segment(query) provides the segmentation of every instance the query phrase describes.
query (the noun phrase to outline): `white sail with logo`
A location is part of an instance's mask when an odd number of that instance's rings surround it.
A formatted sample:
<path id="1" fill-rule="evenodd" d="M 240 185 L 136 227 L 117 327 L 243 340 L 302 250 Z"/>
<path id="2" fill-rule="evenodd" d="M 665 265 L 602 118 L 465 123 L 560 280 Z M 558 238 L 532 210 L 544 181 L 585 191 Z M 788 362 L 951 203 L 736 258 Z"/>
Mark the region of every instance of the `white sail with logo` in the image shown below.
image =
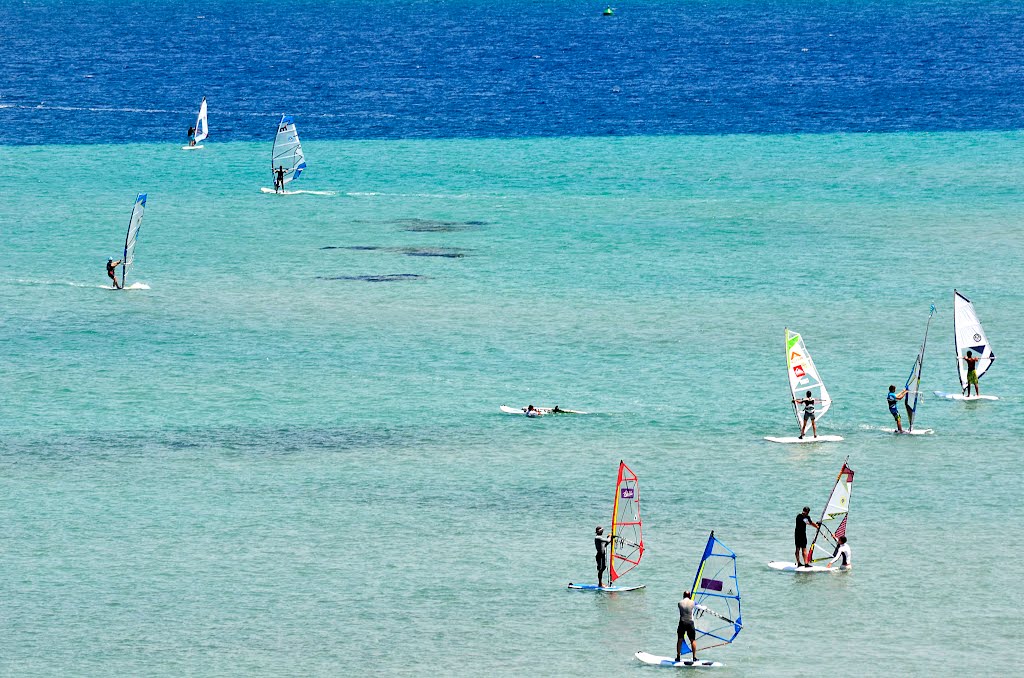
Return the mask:
<path id="1" fill-rule="evenodd" d="M 286 184 L 299 177 L 306 167 L 304 155 L 293 118 L 287 115 L 283 115 L 278 126 L 272 151 L 272 172 L 275 178 L 279 169 L 283 171 L 283 180 Z"/>
<path id="2" fill-rule="evenodd" d="M 979 360 L 976 365 L 976 373 L 979 380 L 990 368 L 995 358 L 992 348 L 983 329 L 972 302 L 959 292 L 954 289 L 954 323 L 955 345 L 961 389 L 966 395 L 969 391 L 967 380 L 967 364 L 963 359 L 969 349 Z"/>

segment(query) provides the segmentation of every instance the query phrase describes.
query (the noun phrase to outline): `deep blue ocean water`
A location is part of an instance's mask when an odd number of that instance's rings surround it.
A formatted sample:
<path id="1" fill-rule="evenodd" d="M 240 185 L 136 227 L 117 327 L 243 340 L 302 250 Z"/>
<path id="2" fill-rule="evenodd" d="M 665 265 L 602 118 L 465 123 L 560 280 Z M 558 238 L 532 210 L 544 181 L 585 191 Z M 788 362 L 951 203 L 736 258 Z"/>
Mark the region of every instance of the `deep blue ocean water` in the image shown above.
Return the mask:
<path id="1" fill-rule="evenodd" d="M 171 2 L 6 0 L 0 4 L 0 118 L 6 144 L 150 142 L 183 138 L 202 96 L 208 96 L 214 139 L 220 141 L 265 139 L 281 112 L 293 114 L 307 139 L 830 132 L 1015 129 L 1022 114 L 1021 80 L 1024 75 L 1024 16 L 1013 2 L 742 0 L 622 2 L 613 17 L 602 17 L 599 2 L 526 2 L 522 0 L 251 2 L 222 0 L 194 5 Z"/>

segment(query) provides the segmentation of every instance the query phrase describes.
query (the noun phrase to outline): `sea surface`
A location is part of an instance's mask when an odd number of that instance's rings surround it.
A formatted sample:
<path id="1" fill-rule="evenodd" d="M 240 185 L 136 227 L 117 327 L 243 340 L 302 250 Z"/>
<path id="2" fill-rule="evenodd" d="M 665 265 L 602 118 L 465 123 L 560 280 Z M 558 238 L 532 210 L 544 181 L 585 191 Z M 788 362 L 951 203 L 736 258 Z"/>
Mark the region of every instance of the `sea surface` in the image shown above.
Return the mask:
<path id="1" fill-rule="evenodd" d="M 16 676 L 651 675 L 633 652 L 672 653 L 679 595 L 690 586 L 709 531 L 737 553 L 745 628 L 732 646 L 706 651 L 724 676 L 949 675 L 955 666 L 983 676 L 1018 672 L 1024 540 L 1021 494 L 1024 135 L 1019 126 L 1020 18 L 1012 5 L 995 3 L 722 3 L 628 3 L 602 24 L 600 7 L 550 3 L 216 3 L 200 11 L 174 4 L 24 2 L 0 4 L 0 30 L 23 39 L 57 25 L 56 48 L 26 54 L 0 39 L 4 68 L 27 84 L 0 81 L 3 178 L 0 205 L 0 674 Z M 294 39 L 333 44 L 383 50 L 371 31 L 394 36 L 396 60 L 446 53 L 445 66 L 388 101 L 393 81 L 345 67 L 359 50 L 309 54 L 313 74 L 293 68 L 290 94 L 263 73 L 248 91 L 230 91 L 259 60 L 272 27 L 278 51 L 299 50 L 284 37 L 298 24 Z M 792 558 L 792 520 L 806 503 L 818 514 L 845 458 L 856 472 L 848 530 L 855 566 L 850 572 L 800 577 L 768 570 L 767 561 Z M 593 527 L 608 526 L 619 459 L 639 475 L 647 554 L 623 582 L 647 584 L 643 591 L 599 596 L 565 588 L 593 578 Z M 609 84 L 563 74 L 543 58 L 517 64 L 502 54 L 597 31 L 612 31 L 644 93 L 598 105 Z M 801 332 L 835 401 L 820 430 L 845 436 L 843 443 L 783 447 L 762 437 L 797 433 L 785 372 L 784 328 Z M 998 402 L 954 403 L 930 395 L 958 387 L 952 332 L 953 288 L 973 299 L 999 359 L 980 383 Z M 831 55 L 865 84 L 810 82 L 775 68 L 783 49 L 802 59 L 806 28 L 843 28 L 846 50 Z M 266 195 L 273 114 L 285 109 L 296 115 L 309 167 L 290 196 Z M 933 302 L 917 423 L 934 435 L 894 437 L 884 398 L 889 383 L 902 387 L 915 361 Z M 135 263 L 127 279 L 149 289 L 106 290 L 105 259 L 119 256 L 136 193 L 149 194 Z M 652 79 L 660 69 L 680 97 L 687 63 L 717 68 L 703 80 L 722 108 L 662 102 Z M 484 56 L 507 65 L 511 84 L 535 61 L 552 108 L 502 90 Z M 203 30 L 213 37 L 194 71 L 225 96 L 173 77 L 174 44 L 194 44 Z M 201 90 L 210 98 L 212 136 L 198 152 L 179 149 Z M 591 413 L 527 419 L 497 409 L 534 403 Z M 913 40 L 952 57 L 934 69 L 908 58 Z M 665 48 L 692 40 L 718 50 L 683 63 Z M 610 76 L 615 65 L 582 42 L 571 59 L 593 59 Z M 734 34 L 748 58 L 731 62 L 721 35 Z M 312 90 L 331 72 L 356 84 Z M 919 91 L 884 63 L 908 63 Z M 370 112 L 394 109 L 396 119 L 374 129 Z M 741 86 L 759 74 L 772 83 L 760 95 Z M 97 77 L 79 80 L 59 64 L 76 63 Z M 401 64 L 380 59 L 379 71 L 397 79 Z M 473 105 L 467 83 L 495 93 Z M 822 103 L 810 112 L 783 94 Z M 63 106 L 26 109 L 33 97 Z M 188 30 L 157 34 L 178 19 Z"/>

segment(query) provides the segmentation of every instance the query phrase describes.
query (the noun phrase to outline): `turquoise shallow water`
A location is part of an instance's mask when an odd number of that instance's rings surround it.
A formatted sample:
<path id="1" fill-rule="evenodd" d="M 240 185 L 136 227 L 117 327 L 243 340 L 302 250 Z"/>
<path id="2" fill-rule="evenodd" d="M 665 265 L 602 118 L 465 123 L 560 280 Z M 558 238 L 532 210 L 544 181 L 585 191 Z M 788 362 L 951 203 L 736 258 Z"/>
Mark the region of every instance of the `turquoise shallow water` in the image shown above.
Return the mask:
<path id="1" fill-rule="evenodd" d="M 342 672 L 397 674 L 616 675 L 649 671 L 632 659 L 633 651 L 671 652 L 677 596 L 688 586 L 709 529 L 738 553 L 746 628 L 732 647 L 708 652 L 735 676 L 817 676 L 840 661 L 889 662 L 900 676 L 945 673 L 950 660 L 984 662 L 986 674 L 1012 673 L 1021 629 L 1015 617 L 1021 592 L 1019 479 L 1021 290 L 1021 133 L 992 133 L 304 143 L 310 167 L 303 187 L 336 195 L 263 196 L 268 144 L 211 144 L 196 154 L 158 145 L 2 148 L 4 165 L 32 168 L 7 177 L 0 214 L 0 332 L 6 359 L 0 373 L 0 518 L 4 522 L 0 668 L 15 675 L 335 675 Z M 952 287 L 973 299 L 1000 359 L 981 386 L 1004 400 L 974 405 L 925 399 L 919 417 L 936 435 L 912 439 L 891 437 L 883 390 L 906 380 L 932 303 L 937 305 L 922 382 L 927 391 L 953 388 Z M 649 587 L 636 594 L 602 598 L 563 589 L 592 575 L 592 527 L 608 521 L 616 463 L 622 457 L 640 476 L 648 552 L 632 579 Z M 856 570 L 813 580 L 771 572 L 766 561 L 791 557 L 791 519 L 804 503 L 819 511 L 844 456 L 857 471 L 849 531 Z M 783 327 L 801 331 L 837 403 L 822 427 L 847 437 L 840 445 L 793 449 L 760 440 L 793 431 L 783 368 Z M 123 294 L 104 290 L 103 260 L 118 252 L 136 191 L 150 193 L 133 278 L 152 288 Z M 530 402 L 588 410 L 593 416 L 531 420 L 499 414 L 498 405 Z M 422 277 L 383 282 L 328 278 L 408 274 Z M 405 248 L 448 252 L 461 258 L 410 256 Z"/>

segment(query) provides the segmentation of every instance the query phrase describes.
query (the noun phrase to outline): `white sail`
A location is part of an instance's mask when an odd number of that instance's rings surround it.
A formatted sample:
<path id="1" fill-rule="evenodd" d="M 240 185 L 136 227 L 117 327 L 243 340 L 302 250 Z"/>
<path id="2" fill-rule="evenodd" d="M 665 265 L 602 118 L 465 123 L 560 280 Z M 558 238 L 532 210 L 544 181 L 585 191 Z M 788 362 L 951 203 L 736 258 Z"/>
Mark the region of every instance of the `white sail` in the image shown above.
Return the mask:
<path id="1" fill-rule="evenodd" d="M 209 134 L 207 116 L 207 105 L 206 98 L 203 97 L 195 126 L 195 130 L 193 138 L 196 144 L 207 138 Z"/>
<path id="2" fill-rule="evenodd" d="M 122 288 L 125 284 L 127 268 L 132 265 L 134 261 L 138 235 L 141 226 L 146 204 L 147 194 L 139 194 L 135 202 L 130 219 L 129 226 L 127 231 L 124 250 L 122 260 Z"/>
<path id="3" fill-rule="evenodd" d="M 967 393 L 967 365 L 963 359 L 967 351 L 971 350 L 974 357 L 980 358 L 976 368 L 976 373 L 979 379 L 985 374 L 995 359 L 995 355 L 982 327 L 972 302 L 956 290 L 954 290 L 954 323 L 955 345 L 959 376 L 962 390 Z"/>
<path id="4" fill-rule="evenodd" d="M 786 328 L 786 344 L 787 364 L 791 394 L 794 399 L 801 399 L 806 398 L 806 394 L 809 390 L 815 400 L 815 420 L 820 421 L 830 408 L 832 403 L 827 390 L 817 370 L 800 334 L 791 331 Z M 801 409 L 794 404 L 794 410 L 799 425 L 803 423 Z"/>
<path id="5" fill-rule="evenodd" d="M 839 539 L 846 534 L 854 471 L 847 465 L 848 459 L 846 459 L 837 477 L 835 484 L 820 518 L 818 528 L 808 554 L 808 562 L 822 561 L 830 559 L 834 550 L 839 545 Z M 819 551 L 815 558 L 815 550 L 817 546 Z"/>
<path id="6" fill-rule="evenodd" d="M 299 178 L 306 165 L 301 145 L 292 116 L 283 115 L 279 124 L 272 152 L 272 171 L 275 177 L 278 169 L 282 167 L 284 174 L 284 183 L 288 183 L 293 180 Z"/>

